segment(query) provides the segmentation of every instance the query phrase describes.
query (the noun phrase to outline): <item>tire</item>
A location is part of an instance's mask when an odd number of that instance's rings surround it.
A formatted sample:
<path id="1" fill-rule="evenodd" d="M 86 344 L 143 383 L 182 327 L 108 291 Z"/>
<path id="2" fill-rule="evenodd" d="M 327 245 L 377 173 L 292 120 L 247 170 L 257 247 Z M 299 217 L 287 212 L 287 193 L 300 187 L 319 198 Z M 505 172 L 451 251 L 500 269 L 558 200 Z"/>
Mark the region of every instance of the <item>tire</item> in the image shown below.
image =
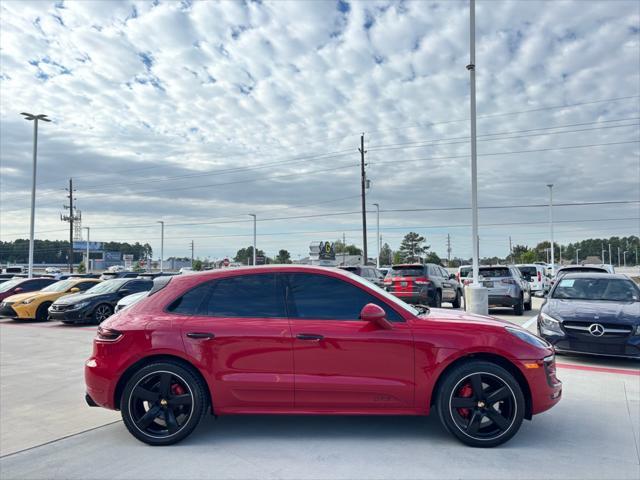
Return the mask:
<path id="1" fill-rule="evenodd" d="M 520 316 L 522 316 L 524 312 L 524 300 L 521 296 L 517 304 L 513 306 L 515 315 Z"/>
<path id="2" fill-rule="evenodd" d="M 435 308 L 441 308 L 442 304 L 442 296 L 441 291 L 437 290 L 434 294 L 433 302 L 432 302 L 431 306 Z"/>
<path id="3" fill-rule="evenodd" d="M 48 321 L 48 309 L 51 304 L 52 303 L 48 302 L 40 305 L 36 311 L 35 320 L 41 322 Z"/>
<path id="4" fill-rule="evenodd" d="M 201 379 L 190 369 L 176 362 L 167 361 L 150 364 L 140 369 L 128 380 L 123 391 L 120 403 L 122 417 L 125 425 L 131 434 L 139 440 L 150 445 L 158 446 L 178 443 L 190 435 L 200 422 L 207 408 L 207 400 L 206 387 Z"/>
<path id="5" fill-rule="evenodd" d="M 522 423 L 525 411 L 525 399 L 519 384 L 507 370 L 493 363 L 484 361 L 469 361 L 454 368 L 444 379 L 437 393 L 436 403 L 440 420 L 445 428 L 460 441 L 468 446 L 489 448 L 503 444 L 516 434 Z M 494 402 L 489 404 L 492 398 Z"/>
<path id="6" fill-rule="evenodd" d="M 530 311 L 532 308 L 532 299 L 530 295 L 529 302 L 525 303 L 524 304 L 524 310 L 526 311 Z"/>
<path id="7" fill-rule="evenodd" d="M 456 290 L 456 296 L 452 302 L 452 307 L 456 309 L 461 307 L 461 294 L 460 290 Z"/>
<path id="8" fill-rule="evenodd" d="M 92 322 L 95 324 L 99 324 L 105 320 L 113 314 L 113 308 L 108 304 L 98 304 L 94 310 L 92 314 Z"/>

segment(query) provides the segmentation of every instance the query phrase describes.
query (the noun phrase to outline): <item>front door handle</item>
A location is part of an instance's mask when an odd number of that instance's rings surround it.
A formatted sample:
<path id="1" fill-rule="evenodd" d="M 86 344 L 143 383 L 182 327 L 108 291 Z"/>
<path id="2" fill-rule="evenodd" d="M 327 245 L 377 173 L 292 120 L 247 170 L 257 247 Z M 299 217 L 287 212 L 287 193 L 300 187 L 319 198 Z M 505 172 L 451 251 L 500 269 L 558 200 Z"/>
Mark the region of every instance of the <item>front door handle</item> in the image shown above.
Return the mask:
<path id="1" fill-rule="evenodd" d="M 323 335 L 313 334 L 308 334 L 300 333 L 302 334 L 297 334 L 296 338 L 302 340 L 315 341 L 319 341 L 323 339 Z"/>
<path id="2" fill-rule="evenodd" d="M 204 332 L 190 332 L 185 335 L 189 338 L 201 340 L 205 340 L 212 339 L 216 336 L 212 333 Z"/>

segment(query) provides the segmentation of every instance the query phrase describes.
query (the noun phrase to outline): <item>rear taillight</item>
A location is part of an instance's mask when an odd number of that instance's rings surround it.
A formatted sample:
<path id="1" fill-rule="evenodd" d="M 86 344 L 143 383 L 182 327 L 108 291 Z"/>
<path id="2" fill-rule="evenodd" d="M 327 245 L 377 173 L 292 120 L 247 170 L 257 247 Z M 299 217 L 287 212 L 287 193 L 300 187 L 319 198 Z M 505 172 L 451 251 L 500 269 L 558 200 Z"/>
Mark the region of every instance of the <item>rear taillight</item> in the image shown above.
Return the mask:
<path id="1" fill-rule="evenodd" d="M 392 284 L 392 280 L 389 278 L 385 278 L 384 280 L 384 284 L 387 285 L 388 285 Z"/>
<path id="2" fill-rule="evenodd" d="M 122 337 L 122 332 L 114 329 L 106 328 L 99 326 L 97 331 L 96 340 L 107 342 L 114 342 Z"/>
<path id="3" fill-rule="evenodd" d="M 463 283 L 465 286 L 471 284 L 471 280 L 469 279 L 465 279 L 463 282 Z"/>
<path id="4" fill-rule="evenodd" d="M 459 283 L 460 281 L 460 272 L 457 272 L 456 274 L 456 278 Z"/>
<path id="5" fill-rule="evenodd" d="M 417 277 L 416 279 L 415 277 L 414 283 L 417 285 L 425 285 L 429 283 L 430 283 L 430 281 L 428 277 Z"/>
<path id="6" fill-rule="evenodd" d="M 541 272 L 539 271 L 537 273 L 537 277 L 539 283 L 541 280 Z"/>

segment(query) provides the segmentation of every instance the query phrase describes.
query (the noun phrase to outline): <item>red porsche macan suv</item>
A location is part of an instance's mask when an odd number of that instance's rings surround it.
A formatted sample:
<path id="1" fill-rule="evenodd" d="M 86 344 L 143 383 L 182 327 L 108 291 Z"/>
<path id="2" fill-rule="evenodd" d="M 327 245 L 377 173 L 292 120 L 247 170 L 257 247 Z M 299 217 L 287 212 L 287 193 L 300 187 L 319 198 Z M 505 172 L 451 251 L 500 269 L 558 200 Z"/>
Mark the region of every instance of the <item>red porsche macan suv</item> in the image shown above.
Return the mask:
<path id="1" fill-rule="evenodd" d="M 207 410 L 214 414 L 356 414 L 425 415 L 435 409 L 446 429 L 467 445 L 489 447 L 504 443 L 518 431 L 523 419 L 547 410 L 560 400 L 562 384 L 555 376 L 554 352 L 548 343 L 516 325 L 495 319 L 453 311 L 410 306 L 358 276 L 337 269 L 297 266 L 269 266 L 212 271 L 187 276 L 159 277 L 147 298 L 107 319 L 100 326 L 85 371 L 88 404 L 121 410 L 125 425 L 136 438 L 151 445 L 174 444 L 191 434 Z"/>

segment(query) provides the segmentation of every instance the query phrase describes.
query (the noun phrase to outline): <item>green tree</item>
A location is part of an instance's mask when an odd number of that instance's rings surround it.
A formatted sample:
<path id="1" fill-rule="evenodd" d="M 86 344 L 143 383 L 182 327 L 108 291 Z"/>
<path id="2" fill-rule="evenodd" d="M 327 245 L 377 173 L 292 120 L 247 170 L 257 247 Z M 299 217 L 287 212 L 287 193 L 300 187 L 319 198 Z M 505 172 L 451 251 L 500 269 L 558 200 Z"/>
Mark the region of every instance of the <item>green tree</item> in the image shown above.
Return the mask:
<path id="1" fill-rule="evenodd" d="M 273 261 L 277 264 L 287 264 L 291 263 L 290 254 L 287 250 L 283 249 L 279 250 L 278 254 Z"/>
<path id="2" fill-rule="evenodd" d="M 432 252 L 428 252 L 425 258 L 425 263 L 431 263 L 435 264 L 440 265 L 442 264 L 442 260 L 440 258 L 435 252 L 431 251 Z"/>
<path id="3" fill-rule="evenodd" d="M 193 270 L 198 271 L 202 271 L 204 266 L 203 261 L 199 259 L 195 259 L 193 262 Z"/>
<path id="4" fill-rule="evenodd" d="M 80 274 L 86 273 L 86 270 L 85 265 L 83 260 L 78 266 L 77 269 L 77 273 L 82 273 Z"/>
<path id="5" fill-rule="evenodd" d="M 237 251 L 235 258 L 234 256 L 234 261 L 246 265 L 250 265 L 253 260 L 253 246 L 248 246 L 250 247 L 243 248 Z M 256 252 L 257 256 L 264 256 L 264 251 L 257 249 Z"/>
<path id="6" fill-rule="evenodd" d="M 424 253 L 431 247 L 424 244 L 425 238 L 417 233 L 413 232 L 409 232 L 403 239 L 400 246 L 400 251 L 405 259 L 408 261 L 419 261 L 423 253 Z"/>
<path id="7" fill-rule="evenodd" d="M 388 243 L 384 243 L 380 251 L 380 255 L 379 259 L 380 265 L 391 265 L 393 262 L 393 252 Z"/>
<path id="8" fill-rule="evenodd" d="M 334 243 L 334 249 L 336 254 L 357 255 L 362 255 L 362 250 L 353 244 L 346 245 L 340 240 L 336 240 Z"/>
<path id="9" fill-rule="evenodd" d="M 537 261 L 537 255 L 535 251 L 533 250 L 527 250 L 521 254 L 519 258 L 521 263 L 532 263 L 536 261 Z"/>
<path id="10" fill-rule="evenodd" d="M 406 260 L 401 251 L 394 251 L 393 254 L 393 262 L 392 262 L 394 265 L 404 263 Z"/>

